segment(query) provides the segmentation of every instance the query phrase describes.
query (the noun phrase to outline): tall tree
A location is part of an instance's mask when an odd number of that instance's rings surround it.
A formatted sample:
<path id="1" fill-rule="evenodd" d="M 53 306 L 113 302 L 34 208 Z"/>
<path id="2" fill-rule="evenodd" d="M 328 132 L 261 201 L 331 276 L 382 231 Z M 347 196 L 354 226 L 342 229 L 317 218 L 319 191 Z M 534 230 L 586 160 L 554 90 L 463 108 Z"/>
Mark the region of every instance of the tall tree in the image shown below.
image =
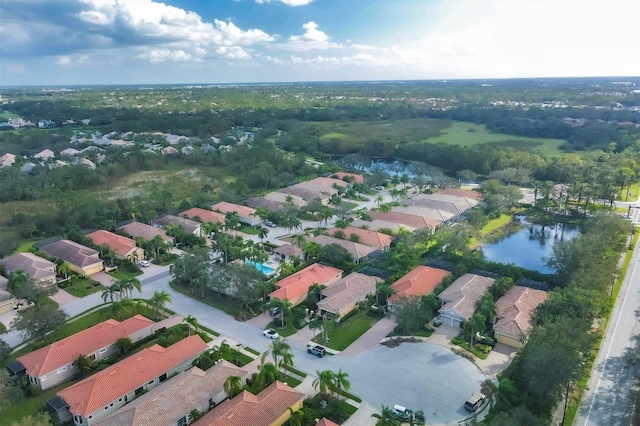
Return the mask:
<path id="1" fill-rule="evenodd" d="M 315 390 L 319 390 L 321 394 L 326 395 L 331 395 L 334 389 L 335 375 L 334 371 L 328 370 L 322 371 L 316 371 L 317 377 L 312 384 Z"/>
<path id="2" fill-rule="evenodd" d="M 192 328 L 196 334 L 198 332 L 199 324 L 196 318 L 189 314 L 185 317 L 184 317 L 182 322 L 188 325 L 188 334 L 191 335 Z"/>
<path id="3" fill-rule="evenodd" d="M 153 295 L 149 300 L 149 305 L 152 306 L 157 316 L 160 314 L 160 310 L 164 308 L 166 304 L 171 303 L 172 299 L 170 295 L 164 290 L 160 291 L 155 291 Z"/>
<path id="4" fill-rule="evenodd" d="M 375 426 L 402 426 L 400 421 L 395 414 L 390 408 L 386 406 L 382 406 L 381 414 L 375 413 L 370 416 L 376 420 Z"/>
<path id="5" fill-rule="evenodd" d="M 238 376 L 232 375 L 228 376 L 223 385 L 225 393 L 227 394 L 229 398 L 233 398 L 242 392 L 242 379 Z"/>
<path id="6" fill-rule="evenodd" d="M 45 338 L 48 334 L 57 330 L 63 325 L 67 318 L 67 314 L 57 309 L 50 305 L 44 305 L 39 309 L 27 309 L 19 311 L 10 326 L 19 332 L 23 338 L 30 340 L 32 339 L 37 341 Z"/>

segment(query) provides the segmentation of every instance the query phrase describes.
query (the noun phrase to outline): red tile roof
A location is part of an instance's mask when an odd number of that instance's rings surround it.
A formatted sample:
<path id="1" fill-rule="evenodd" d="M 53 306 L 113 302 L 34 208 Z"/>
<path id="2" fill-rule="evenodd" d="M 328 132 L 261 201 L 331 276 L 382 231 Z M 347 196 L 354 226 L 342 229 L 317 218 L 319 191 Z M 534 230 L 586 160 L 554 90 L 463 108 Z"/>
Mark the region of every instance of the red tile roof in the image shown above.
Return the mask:
<path id="1" fill-rule="evenodd" d="M 208 348 L 207 344 L 197 335 L 192 335 L 166 348 L 156 344 L 133 355 L 57 393 L 69 406 L 70 412 L 75 415 L 87 416 L 129 393 L 134 391 L 152 380 L 197 356 Z"/>
<path id="2" fill-rule="evenodd" d="M 132 250 L 136 249 L 136 244 L 135 240 L 103 230 L 97 230 L 97 231 L 87 234 L 86 237 L 92 240 L 94 244 L 98 246 L 105 245 L 116 252 L 119 256 L 123 258 L 128 256 Z"/>
<path id="3" fill-rule="evenodd" d="M 321 418 L 317 423 L 316 426 L 339 426 L 339 425 L 325 418 Z"/>
<path id="4" fill-rule="evenodd" d="M 303 295 L 308 293 L 309 288 L 314 284 L 320 284 L 325 285 L 326 282 L 338 276 L 342 276 L 343 271 L 339 269 L 315 263 L 277 282 L 279 288 L 268 295 L 272 298 L 293 300 Z"/>
<path id="5" fill-rule="evenodd" d="M 251 219 L 255 216 L 256 210 L 250 207 L 245 206 L 227 202 L 220 202 L 210 206 L 211 210 L 215 210 L 219 211 L 224 214 L 236 212 L 240 218 L 241 217 Z"/>
<path id="6" fill-rule="evenodd" d="M 232 399 L 225 401 L 194 423 L 193 426 L 270 426 L 284 414 L 287 413 L 287 408 L 297 404 L 304 399 L 305 394 L 294 389 L 283 383 L 277 381 L 258 394 L 254 395 L 246 391 Z"/>
<path id="7" fill-rule="evenodd" d="M 350 226 L 343 229 L 335 228 L 330 229 L 327 231 L 329 235 L 334 235 L 339 230 L 343 232 L 345 236 L 344 239 L 350 239 L 351 235 L 354 234 L 360 237 L 359 242 L 362 244 L 378 248 L 388 248 L 395 237 L 372 230 L 368 230 L 351 226 Z"/>
<path id="8" fill-rule="evenodd" d="M 163 229 L 157 228 L 147 224 L 139 222 L 134 221 L 122 226 L 117 229 L 121 230 L 128 235 L 135 238 L 142 238 L 148 241 L 152 240 L 155 236 L 159 236 L 165 241 L 173 241 L 173 238 L 167 235 Z"/>
<path id="9" fill-rule="evenodd" d="M 225 219 L 225 215 L 217 212 L 200 208 L 192 208 L 182 212 L 179 216 L 185 216 L 191 219 L 198 217 L 201 222 L 210 222 L 215 224 L 218 223 L 224 223 Z"/>
<path id="10" fill-rule="evenodd" d="M 392 302 L 398 301 L 402 298 L 406 298 L 414 296 L 421 296 L 430 294 L 442 281 L 446 277 L 450 275 L 448 271 L 436 268 L 424 266 L 418 266 L 402 277 L 393 283 L 391 287 L 397 292 L 387 299 Z"/>
<path id="11" fill-rule="evenodd" d="M 141 315 L 137 315 L 129 319 L 121 322 L 114 319 L 110 319 L 101 323 L 56 342 L 22 356 L 16 359 L 26 368 L 27 374 L 38 377 L 49 373 L 59 368 L 74 362 L 80 355 L 89 355 L 105 347 L 115 344 L 117 340 L 123 337 L 127 337 L 148 327 L 153 327 L 154 322 Z"/>
<path id="12" fill-rule="evenodd" d="M 458 188 L 446 188 L 448 189 L 443 189 L 437 192 L 442 194 L 458 196 L 475 200 L 480 201 L 483 199 L 482 194 L 476 191 L 470 190 L 465 190 Z"/>
<path id="13" fill-rule="evenodd" d="M 422 228 L 432 228 L 437 226 L 441 221 L 410 214 L 391 211 L 389 212 L 384 212 L 370 211 L 369 216 L 373 219 L 377 219 L 400 224 L 404 224 L 417 229 Z"/>
<path id="14" fill-rule="evenodd" d="M 348 186 L 348 183 L 344 181 L 339 179 L 335 179 L 328 177 L 318 177 L 309 181 L 305 181 L 309 183 L 329 188 L 334 188 L 334 184 L 335 185 L 341 188 L 344 188 Z"/>
<path id="15" fill-rule="evenodd" d="M 547 294 L 545 291 L 518 286 L 514 286 L 503 296 L 496 302 L 497 314 L 497 321 L 494 326 L 494 330 L 513 336 L 526 337 L 532 327 L 531 318 L 536 308 L 546 300 Z"/>

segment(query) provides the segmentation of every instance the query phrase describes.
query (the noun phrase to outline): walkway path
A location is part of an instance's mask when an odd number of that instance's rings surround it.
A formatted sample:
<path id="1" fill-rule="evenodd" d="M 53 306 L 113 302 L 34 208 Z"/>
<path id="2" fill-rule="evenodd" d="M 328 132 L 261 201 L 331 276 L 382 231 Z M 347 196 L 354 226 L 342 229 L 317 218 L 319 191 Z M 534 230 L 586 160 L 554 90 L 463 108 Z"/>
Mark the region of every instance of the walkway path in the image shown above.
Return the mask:
<path id="1" fill-rule="evenodd" d="M 56 302 L 59 306 L 61 308 L 80 299 L 77 297 L 72 295 L 63 289 L 59 289 L 54 295 L 50 296 L 50 299 Z"/>
<path id="2" fill-rule="evenodd" d="M 396 326 L 395 320 L 391 318 L 385 317 L 380 320 L 375 324 L 366 332 L 346 349 L 338 354 L 338 356 L 350 356 L 359 354 L 379 345 L 382 339 L 388 335 Z"/>

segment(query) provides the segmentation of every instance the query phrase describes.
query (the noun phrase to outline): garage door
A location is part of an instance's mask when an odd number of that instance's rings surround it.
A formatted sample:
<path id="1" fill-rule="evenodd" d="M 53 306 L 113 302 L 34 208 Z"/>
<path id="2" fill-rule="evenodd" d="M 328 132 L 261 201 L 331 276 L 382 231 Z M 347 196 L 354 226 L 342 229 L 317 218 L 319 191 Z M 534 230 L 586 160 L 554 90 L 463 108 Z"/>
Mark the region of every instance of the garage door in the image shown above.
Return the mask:
<path id="1" fill-rule="evenodd" d="M 502 343 L 512 347 L 519 348 L 521 347 L 521 343 L 518 339 L 500 334 L 496 335 L 498 343 Z"/>

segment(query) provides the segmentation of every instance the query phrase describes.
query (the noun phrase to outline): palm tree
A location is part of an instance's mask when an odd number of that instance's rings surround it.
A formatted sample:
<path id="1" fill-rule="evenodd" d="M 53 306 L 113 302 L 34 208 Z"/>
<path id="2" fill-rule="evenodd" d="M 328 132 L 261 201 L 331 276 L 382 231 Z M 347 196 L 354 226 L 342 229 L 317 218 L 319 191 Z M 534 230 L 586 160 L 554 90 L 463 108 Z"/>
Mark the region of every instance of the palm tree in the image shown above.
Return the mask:
<path id="1" fill-rule="evenodd" d="M 215 355 L 212 349 L 206 351 L 201 354 L 192 362 L 192 366 L 197 367 L 205 371 L 212 367 L 219 358 Z"/>
<path id="2" fill-rule="evenodd" d="M 273 282 L 271 281 L 262 281 L 255 283 L 254 288 L 254 289 L 261 293 L 262 299 L 264 301 L 266 301 L 267 295 L 273 290 L 274 286 Z"/>
<path id="3" fill-rule="evenodd" d="M 314 389 L 319 390 L 321 394 L 325 395 L 329 395 L 333 393 L 335 377 L 335 373 L 330 370 L 325 370 L 323 371 L 316 371 L 317 377 L 312 384 Z"/>
<path id="4" fill-rule="evenodd" d="M 111 305 L 111 312 L 113 317 L 119 320 L 121 320 L 126 314 L 134 312 L 136 308 L 136 304 L 133 300 L 128 298 L 121 299 L 123 300 L 113 302 Z"/>
<path id="5" fill-rule="evenodd" d="M 259 230 L 258 235 L 259 240 L 260 238 L 261 244 L 264 244 L 264 239 L 266 239 L 268 235 L 269 231 L 269 230 L 263 227 L 262 226 Z"/>
<path id="6" fill-rule="evenodd" d="M 475 337 L 478 332 L 483 331 L 486 323 L 485 317 L 478 313 L 475 313 L 469 320 L 464 323 L 464 328 L 466 332 L 470 334 L 470 348 L 473 348 L 474 342 Z"/>
<path id="7" fill-rule="evenodd" d="M 293 239 L 292 243 L 299 248 L 302 249 L 306 241 L 306 238 L 304 234 L 296 234 Z"/>
<path id="8" fill-rule="evenodd" d="M 394 294 L 395 290 L 389 285 L 383 281 L 382 281 L 376 284 L 376 303 L 379 307 L 380 305 L 380 297 L 382 297 L 385 302 L 387 298 L 393 294 Z"/>
<path id="9" fill-rule="evenodd" d="M 223 385 L 225 393 L 227 394 L 230 399 L 234 397 L 242 392 L 242 380 L 240 376 L 231 375 L 233 376 L 228 376 Z"/>
<path id="10" fill-rule="evenodd" d="M 425 426 L 426 424 L 426 418 L 424 414 L 424 412 L 419 410 L 419 411 L 414 412 L 409 420 L 410 426 Z"/>
<path id="11" fill-rule="evenodd" d="M 171 303 L 172 299 L 170 295 L 164 290 L 160 291 L 155 291 L 153 295 L 149 301 L 149 303 L 154 309 L 156 315 L 159 315 L 162 308 L 164 308 L 167 303 Z"/>
<path id="12" fill-rule="evenodd" d="M 495 301 L 493 297 L 490 293 L 488 293 L 481 298 L 477 307 L 477 313 L 481 314 L 483 317 L 493 324 L 495 320 L 497 313 L 497 309 Z"/>
<path id="13" fill-rule="evenodd" d="M 193 328 L 196 334 L 198 331 L 199 325 L 197 319 L 191 315 L 187 315 L 183 320 L 182 322 L 188 325 L 188 329 L 189 337 L 191 334 L 191 329 Z"/>
<path id="14" fill-rule="evenodd" d="M 274 360 L 274 364 L 277 366 L 281 366 L 281 363 L 285 356 L 291 356 L 290 362 L 291 363 L 287 365 L 292 365 L 291 347 L 282 337 L 278 337 L 272 341 L 272 343 L 269 347 L 271 355 Z"/>
<path id="15" fill-rule="evenodd" d="M 13 291 L 17 289 L 31 278 L 28 273 L 24 270 L 17 270 L 10 273 L 8 287 L 9 291 Z"/>
<path id="16" fill-rule="evenodd" d="M 310 320 L 309 325 L 309 329 L 313 331 L 314 330 L 318 329 L 318 330 L 322 328 L 323 324 L 322 320 L 319 316 L 315 316 Z M 314 339 L 315 337 L 315 331 L 314 333 Z"/>
<path id="17" fill-rule="evenodd" d="M 344 372 L 340 369 L 334 376 L 334 380 L 333 385 L 335 389 L 335 393 L 338 395 L 341 395 L 342 391 L 349 391 L 351 383 L 348 379 L 348 373 Z"/>
<path id="18" fill-rule="evenodd" d="M 95 364 L 93 359 L 90 358 L 84 355 L 79 355 L 75 362 L 78 373 L 81 375 L 90 371 L 93 369 Z"/>
<path id="19" fill-rule="evenodd" d="M 75 289 L 77 288 L 77 284 L 80 280 L 81 279 L 77 276 L 79 275 L 71 274 L 68 279 L 68 283 Z"/>
<path id="20" fill-rule="evenodd" d="M 118 350 L 118 351 L 121 355 L 124 354 L 129 351 L 133 348 L 133 343 L 130 337 L 122 337 L 116 341 L 116 346 Z"/>
<path id="21" fill-rule="evenodd" d="M 112 286 L 104 288 L 102 291 L 101 297 L 104 302 L 107 303 L 107 298 L 112 304 L 114 301 L 114 299 L 117 299 L 117 295 L 119 291 L 119 287 L 118 289 L 117 286 L 112 285 Z"/>
<path id="22" fill-rule="evenodd" d="M 276 367 L 273 363 L 267 362 L 269 363 L 262 363 L 259 367 L 259 372 L 254 383 L 255 389 L 253 389 L 256 394 L 262 391 L 269 385 L 273 383 L 277 380 L 278 376 L 278 372 Z"/>
<path id="23" fill-rule="evenodd" d="M 302 426 L 305 417 L 305 413 L 303 409 L 302 408 L 296 411 L 294 411 L 292 407 L 286 407 L 290 414 L 290 417 L 288 423 L 289 426 Z"/>
<path id="24" fill-rule="evenodd" d="M 60 274 L 64 275 L 65 281 L 68 277 L 68 274 L 72 272 L 72 270 L 71 265 L 67 262 L 66 261 L 57 266 L 57 270 L 58 274 Z"/>
<path id="25" fill-rule="evenodd" d="M 377 202 L 378 208 L 384 203 L 384 199 L 382 195 L 378 195 L 375 199 L 376 204 Z"/>
<path id="26" fill-rule="evenodd" d="M 286 315 L 288 315 L 293 307 L 292 303 L 287 299 L 286 298 L 281 300 L 279 299 L 272 299 L 270 303 L 271 307 L 279 307 L 281 310 L 281 328 L 285 328 L 284 320 Z"/>
<path id="27" fill-rule="evenodd" d="M 372 414 L 371 417 L 376 419 L 376 426 L 402 426 L 400 421 L 395 414 L 390 408 L 386 406 L 382 406 L 382 410 L 380 414 L 376 413 Z"/>

